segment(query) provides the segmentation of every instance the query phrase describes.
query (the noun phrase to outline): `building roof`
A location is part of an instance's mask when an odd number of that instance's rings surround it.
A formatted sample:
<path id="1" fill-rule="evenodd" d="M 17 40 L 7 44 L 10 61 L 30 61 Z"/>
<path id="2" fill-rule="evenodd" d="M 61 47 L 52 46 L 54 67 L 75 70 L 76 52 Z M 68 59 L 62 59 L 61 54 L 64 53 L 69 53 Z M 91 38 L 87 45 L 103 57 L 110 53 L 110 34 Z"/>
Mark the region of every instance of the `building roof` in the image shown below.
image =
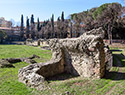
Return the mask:
<path id="1" fill-rule="evenodd" d="M 0 27 L 0 30 L 12 30 L 19 31 L 21 29 L 18 27 Z"/>

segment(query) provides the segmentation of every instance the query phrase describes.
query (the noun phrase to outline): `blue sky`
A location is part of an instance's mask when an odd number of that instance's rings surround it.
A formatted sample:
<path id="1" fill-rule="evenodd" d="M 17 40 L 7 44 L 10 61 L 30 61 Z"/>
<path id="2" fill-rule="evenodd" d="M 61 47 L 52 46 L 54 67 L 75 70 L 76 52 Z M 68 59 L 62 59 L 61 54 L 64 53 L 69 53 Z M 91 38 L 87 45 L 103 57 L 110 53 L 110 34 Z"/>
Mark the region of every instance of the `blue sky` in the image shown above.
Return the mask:
<path id="1" fill-rule="evenodd" d="M 1 0 L 0 3 L 0 17 L 5 17 L 5 19 L 10 20 L 11 18 L 15 20 L 16 21 L 20 21 L 21 14 L 25 15 L 24 16 L 25 19 L 27 15 L 28 16 L 31 17 L 31 14 L 34 14 L 35 20 L 36 22 L 38 17 L 39 17 L 41 21 L 45 20 L 50 18 L 53 13 L 55 16 L 55 20 L 60 16 L 62 11 L 64 11 L 65 15 L 65 19 L 69 15 L 73 13 L 82 12 L 84 10 L 86 10 L 94 7 L 98 7 L 103 4 L 105 3 L 118 2 L 124 6 L 125 6 L 125 0 Z"/>

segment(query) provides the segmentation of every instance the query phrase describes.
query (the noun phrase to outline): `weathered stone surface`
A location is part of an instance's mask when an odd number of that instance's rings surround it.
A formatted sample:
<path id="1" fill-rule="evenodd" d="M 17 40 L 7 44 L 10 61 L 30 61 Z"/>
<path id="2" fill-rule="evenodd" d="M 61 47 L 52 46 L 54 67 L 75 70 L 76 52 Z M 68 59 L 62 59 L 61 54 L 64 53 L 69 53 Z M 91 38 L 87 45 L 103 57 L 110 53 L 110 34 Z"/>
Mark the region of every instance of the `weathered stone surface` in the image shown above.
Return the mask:
<path id="1" fill-rule="evenodd" d="M 48 46 L 49 46 L 46 39 L 39 39 L 38 41 L 38 45 L 43 47 Z"/>
<path id="2" fill-rule="evenodd" d="M 31 59 L 25 58 L 21 61 L 32 64 L 37 63 L 36 61 Z"/>
<path id="3" fill-rule="evenodd" d="M 94 29 L 88 32 L 83 34 L 83 35 L 78 38 L 70 39 L 63 39 L 57 40 L 59 39 L 54 39 L 49 41 L 49 44 L 52 49 L 54 59 L 57 59 L 60 50 L 64 56 L 64 59 L 65 71 L 74 75 L 79 75 L 85 77 L 94 77 L 99 78 L 104 76 L 105 64 L 105 59 L 104 46 L 102 38 L 103 38 L 104 32 L 101 28 L 100 28 L 96 30 Z"/>
<path id="4" fill-rule="evenodd" d="M 38 46 L 38 41 L 30 39 L 28 39 L 23 43 L 30 46 Z"/>
<path id="5" fill-rule="evenodd" d="M 34 54 L 32 56 L 27 58 L 28 59 L 40 58 L 40 57 Z"/>
<path id="6" fill-rule="evenodd" d="M 104 47 L 105 55 L 105 60 L 106 70 L 110 70 L 112 66 L 113 60 L 112 52 L 110 51 L 108 46 L 106 46 Z"/>
<path id="7" fill-rule="evenodd" d="M 27 85 L 28 86 L 33 87 L 34 89 L 34 87 L 38 89 L 39 90 L 47 89 L 46 88 L 47 86 L 45 84 L 45 78 L 51 76 L 64 72 L 64 68 L 63 64 L 59 64 L 64 62 L 60 62 L 63 60 L 58 61 L 59 60 L 55 61 L 51 62 L 53 61 L 45 63 L 33 64 L 32 64 L 26 67 L 20 69 L 19 72 L 19 76 L 18 74 L 19 80 L 19 81 Z"/>
<path id="8" fill-rule="evenodd" d="M 0 68 L 4 68 L 15 67 L 7 61 L 5 60 L 0 59 Z"/>
<path id="9" fill-rule="evenodd" d="M 39 46 L 43 47 L 48 46 L 47 41 L 46 39 L 42 39 L 34 40 L 32 39 L 28 39 L 23 43 L 30 46 Z"/>
<path id="10" fill-rule="evenodd" d="M 44 86 L 44 78 L 50 77 L 63 72 L 66 72 L 77 76 L 77 75 L 85 77 L 96 78 L 100 78 L 104 76 L 106 68 L 105 59 L 105 55 L 103 39 L 102 39 L 104 35 L 104 30 L 103 32 L 102 28 L 98 28 L 100 29 L 94 29 L 85 33 L 81 36 L 79 38 L 61 39 L 52 39 L 48 41 L 48 43 L 50 47 L 53 54 L 52 53 L 52 57 L 51 61 L 45 63 L 33 64 L 23 68 L 19 70 L 19 80 L 27 85 L 31 84 L 31 87 L 35 87 Z M 41 90 L 43 89 L 42 87 Z"/>

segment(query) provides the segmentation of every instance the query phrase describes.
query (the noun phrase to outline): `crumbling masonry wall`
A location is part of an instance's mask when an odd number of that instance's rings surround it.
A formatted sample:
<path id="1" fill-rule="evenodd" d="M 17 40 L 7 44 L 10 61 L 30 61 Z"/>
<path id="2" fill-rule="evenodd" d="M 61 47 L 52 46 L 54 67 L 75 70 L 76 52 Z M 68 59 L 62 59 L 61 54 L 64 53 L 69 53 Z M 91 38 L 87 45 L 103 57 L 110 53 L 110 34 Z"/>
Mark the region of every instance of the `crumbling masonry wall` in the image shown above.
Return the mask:
<path id="1" fill-rule="evenodd" d="M 100 78 L 104 76 L 106 68 L 105 59 L 104 43 L 103 42 L 104 30 L 103 32 L 102 28 L 97 28 L 99 29 L 94 29 L 85 33 L 78 38 L 57 39 L 52 39 L 48 41 L 48 43 L 52 51 L 52 59 L 48 62 L 44 63 L 32 64 L 19 70 L 19 80 L 29 86 L 34 87 L 38 89 L 43 89 L 44 87 L 44 82 L 46 77 L 48 77 L 65 72 L 69 73 L 73 75 L 78 75 L 83 77 L 96 78 Z"/>

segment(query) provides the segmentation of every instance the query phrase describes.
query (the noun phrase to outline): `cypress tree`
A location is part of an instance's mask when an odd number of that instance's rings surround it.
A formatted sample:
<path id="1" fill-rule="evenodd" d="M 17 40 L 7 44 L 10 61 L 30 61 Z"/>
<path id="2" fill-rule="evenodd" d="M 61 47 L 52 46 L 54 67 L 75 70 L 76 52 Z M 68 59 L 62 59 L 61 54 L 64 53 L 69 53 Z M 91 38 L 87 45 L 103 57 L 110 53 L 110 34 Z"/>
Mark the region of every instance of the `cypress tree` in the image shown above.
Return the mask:
<path id="1" fill-rule="evenodd" d="M 61 19 L 61 21 L 64 21 L 64 12 L 62 12 Z"/>
<path id="2" fill-rule="evenodd" d="M 52 14 L 51 22 L 52 30 L 51 36 L 54 37 L 55 37 L 54 28 L 54 14 Z"/>
<path id="3" fill-rule="evenodd" d="M 23 15 L 21 15 L 21 25 L 20 30 L 23 31 L 24 30 L 24 26 Z"/>
<path id="4" fill-rule="evenodd" d="M 32 13 L 31 18 L 31 23 L 30 21 L 31 29 L 31 38 L 33 38 L 34 40 L 35 36 L 35 26 L 34 19 L 34 15 Z"/>
<path id="5" fill-rule="evenodd" d="M 56 31 L 57 35 L 57 38 L 60 38 L 61 33 L 60 28 L 60 22 L 61 24 L 60 20 L 61 22 L 60 17 L 58 17 L 57 20 L 57 33 Z"/>
<path id="6" fill-rule="evenodd" d="M 21 23 L 20 30 L 20 34 L 21 40 L 23 38 L 24 34 L 24 24 L 23 15 L 21 15 Z"/>
<path id="7" fill-rule="evenodd" d="M 32 13 L 31 18 L 31 23 L 35 24 L 34 23 L 34 15 Z"/>
<path id="8" fill-rule="evenodd" d="M 40 26 L 39 17 L 37 20 L 37 30 L 39 33 L 40 29 Z"/>
<path id="9" fill-rule="evenodd" d="M 26 25 L 26 37 L 29 38 L 29 18 L 27 16 Z"/>
<path id="10" fill-rule="evenodd" d="M 60 24 L 61 30 L 59 31 L 61 31 L 60 35 L 62 39 L 64 36 L 64 31 L 65 33 L 64 28 L 64 12 L 62 12 L 61 17 L 61 26 Z"/>
<path id="11" fill-rule="evenodd" d="M 28 30 L 29 28 L 29 18 L 27 16 L 26 26 Z"/>
<path id="12" fill-rule="evenodd" d="M 58 16 L 57 21 L 60 21 L 60 17 L 59 18 Z"/>

